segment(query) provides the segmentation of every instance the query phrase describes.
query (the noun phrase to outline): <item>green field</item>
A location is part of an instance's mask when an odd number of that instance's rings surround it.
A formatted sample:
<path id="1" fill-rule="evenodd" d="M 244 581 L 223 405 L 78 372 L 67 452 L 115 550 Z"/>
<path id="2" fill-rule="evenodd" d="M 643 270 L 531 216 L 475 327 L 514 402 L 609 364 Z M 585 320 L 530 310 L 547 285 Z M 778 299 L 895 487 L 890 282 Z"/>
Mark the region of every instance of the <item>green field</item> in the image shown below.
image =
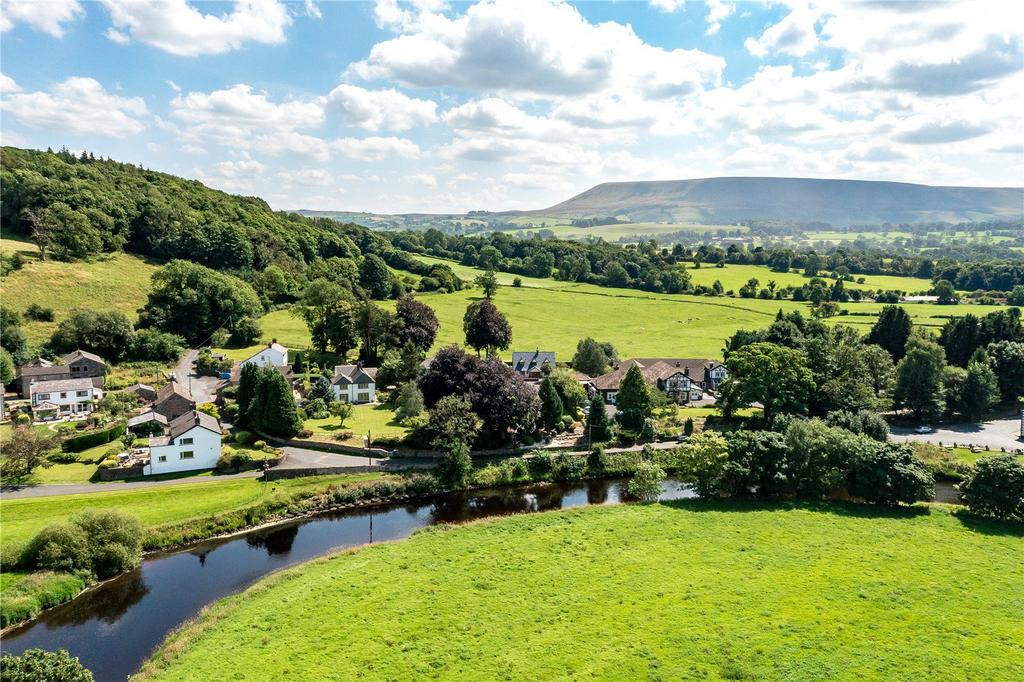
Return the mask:
<path id="1" fill-rule="evenodd" d="M 408 434 L 408 429 L 394 421 L 394 411 L 383 404 L 353 405 L 352 415 L 345 421 L 344 427 L 340 425 L 338 418 L 333 416 L 325 419 L 309 419 L 304 422 L 304 428 L 313 430 L 313 439 L 342 443 L 359 447 L 363 447 L 363 438 L 369 433 L 373 442 L 379 438 L 400 439 Z M 350 438 L 338 439 L 337 434 L 351 433 Z"/>
<path id="2" fill-rule="evenodd" d="M 962 520 L 938 506 L 896 511 L 841 505 L 706 504 L 700 502 L 603 507 L 512 517 L 458 528 L 434 527 L 403 541 L 365 547 L 287 570 L 215 605 L 168 640 L 143 670 L 139 680 L 416 679 L 503 680 L 567 679 L 898 680 L 1018 680 L 1024 677 L 1024 532 L 1008 525 Z"/>
<path id="3" fill-rule="evenodd" d="M 751 278 L 758 279 L 762 287 L 766 287 L 769 281 L 775 281 L 779 288 L 787 286 L 801 286 L 811 281 L 802 274 L 790 272 L 773 272 L 768 266 L 728 264 L 722 268 L 705 265 L 698 269 L 688 268 L 693 284 L 712 285 L 715 280 L 719 280 L 725 289 L 737 291 Z M 863 275 L 865 283 L 851 282 L 843 282 L 847 289 L 895 290 L 910 292 L 928 291 L 932 285 L 929 279 L 884 275 Z M 830 285 L 833 280 L 825 279 Z M 855 279 L 863 276 L 855 274 Z"/>
<path id="4" fill-rule="evenodd" d="M 513 350 L 541 349 L 557 352 L 560 361 L 569 361 L 579 339 L 589 335 L 614 344 L 622 357 L 697 357 L 720 358 L 724 341 L 738 329 L 760 329 L 770 324 L 778 311 L 800 310 L 810 317 L 811 304 L 789 301 L 663 294 L 520 276 L 522 287 L 511 287 L 515 274 L 495 273 L 501 286 L 494 301 L 513 327 L 513 345 L 502 357 L 509 358 Z M 463 343 L 462 319 L 467 305 L 481 296 L 480 289 L 470 288 L 459 292 L 422 294 L 417 297 L 435 310 L 441 326 L 434 350 L 443 345 Z M 261 318 L 264 343 L 273 337 L 293 349 L 308 348 L 309 334 L 303 321 L 285 310 L 277 310 Z M 689 271 L 709 284 L 715 279 L 730 278 L 735 289 L 755 275 L 766 285 L 769 276 L 779 275 L 778 283 L 788 278 L 799 283 L 807 282 L 801 274 L 773 273 L 764 266 L 729 266 L 725 268 L 702 268 Z M 943 326 L 947 316 L 972 313 L 980 316 L 1001 308 L 962 304 L 945 306 L 903 303 L 916 324 L 935 328 Z M 831 318 L 831 322 L 855 325 L 863 331 L 875 321 L 883 303 L 848 303 L 841 306 L 854 314 Z M 445 260 L 417 255 L 423 263 L 446 263 L 463 279 L 471 281 L 482 270 Z M 893 277 L 875 277 L 862 287 L 891 287 L 889 280 L 923 283 L 927 280 Z M 244 349 L 221 349 L 232 358 L 244 360 L 259 348 L 259 344 Z M 383 302 L 384 307 L 393 306 L 393 302 Z"/>
<path id="5" fill-rule="evenodd" d="M 285 496 L 300 491 L 376 478 L 377 474 L 357 474 L 280 480 L 270 483 L 262 483 L 254 478 L 211 480 L 207 482 L 160 486 L 144 489 L 116 490 L 114 484 L 100 488 L 94 493 L 17 499 L 0 501 L 3 530 L 0 547 L 4 565 L 8 565 L 21 551 L 27 541 L 48 524 L 67 519 L 72 514 L 89 509 L 116 509 L 138 516 L 146 528 L 176 523 L 241 509 L 278 496 Z"/>
<path id="6" fill-rule="evenodd" d="M 59 322 L 75 307 L 89 307 L 99 310 L 113 309 L 123 312 L 133 320 L 137 318 L 137 310 L 145 303 L 150 286 L 150 276 L 160 267 L 137 256 L 122 253 L 108 254 L 89 261 L 66 263 L 54 260 L 38 261 L 38 252 L 32 243 L 6 238 L 0 240 L 0 249 L 5 253 L 20 251 L 28 260 L 23 268 L 4 277 L 2 287 L 4 305 L 20 313 L 33 303 L 54 309 L 56 316 L 55 322 L 40 322 L 23 320 L 22 324 L 30 344 L 37 344 L 47 340 Z"/>

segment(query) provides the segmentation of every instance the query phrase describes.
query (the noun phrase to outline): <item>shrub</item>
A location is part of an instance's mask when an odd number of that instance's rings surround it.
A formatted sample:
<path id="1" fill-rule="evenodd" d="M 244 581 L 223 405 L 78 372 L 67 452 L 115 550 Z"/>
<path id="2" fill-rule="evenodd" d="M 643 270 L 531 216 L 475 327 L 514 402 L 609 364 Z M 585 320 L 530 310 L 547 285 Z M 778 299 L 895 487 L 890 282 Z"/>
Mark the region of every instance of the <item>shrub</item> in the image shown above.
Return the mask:
<path id="1" fill-rule="evenodd" d="M 560 427 L 562 431 L 568 431 L 572 429 L 574 425 L 575 421 L 572 416 L 568 415 L 562 415 L 560 422 Z"/>
<path id="2" fill-rule="evenodd" d="M 88 537 L 82 527 L 74 523 L 57 523 L 45 527 L 26 545 L 21 564 L 38 569 L 69 572 L 92 572 L 92 560 Z"/>
<path id="3" fill-rule="evenodd" d="M 119 439 L 125 433 L 126 427 L 126 422 L 120 422 L 107 429 L 88 433 L 65 440 L 61 445 L 62 449 L 66 452 L 78 452 Z"/>
<path id="4" fill-rule="evenodd" d="M 626 484 L 624 491 L 629 498 L 642 501 L 652 501 L 657 499 L 661 493 L 665 473 L 658 465 L 648 462 L 642 462 L 637 465 L 631 478 Z"/>
<path id="5" fill-rule="evenodd" d="M 553 473 L 555 480 L 565 481 L 572 480 L 579 480 L 585 477 L 587 470 L 587 458 L 566 453 L 557 456 L 554 463 Z"/>
<path id="6" fill-rule="evenodd" d="M 93 682 L 94 678 L 91 672 L 82 665 L 77 658 L 73 658 L 66 650 L 62 649 L 52 652 L 36 648 L 25 650 L 19 657 L 6 654 L 0 658 L 0 678 L 5 682 Z"/>
<path id="7" fill-rule="evenodd" d="M 1024 520 L 1024 463 L 1008 453 L 980 458 L 975 464 L 973 470 L 960 486 L 961 495 L 970 510 L 975 513 L 1006 519 Z"/>
<path id="8" fill-rule="evenodd" d="M 652 418 L 645 418 L 642 423 L 641 429 L 636 440 L 642 443 L 647 443 L 654 442 L 658 437 L 658 433 L 655 420 Z"/>
<path id="9" fill-rule="evenodd" d="M 692 417 L 687 417 L 684 423 L 683 430 L 683 434 L 687 436 L 692 436 L 694 429 L 694 423 Z"/>
<path id="10" fill-rule="evenodd" d="M 554 471 L 555 463 L 555 457 L 552 453 L 544 451 L 534 451 L 528 461 L 528 465 L 531 476 L 537 479 L 543 478 L 549 475 Z"/>
<path id="11" fill-rule="evenodd" d="M 266 441 L 262 440 L 258 440 L 253 443 L 253 447 L 260 450 L 264 450 L 268 447 Z"/>
<path id="12" fill-rule="evenodd" d="M 53 463 L 58 464 L 70 464 L 78 461 L 78 457 L 77 453 L 70 453 L 61 451 L 59 452 L 54 452 L 48 455 L 48 460 Z"/>
<path id="13" fill-rule="evenodd" d="M 851 495 L 861 497 L 871 503 L 893 505 L 903 502 L 909 504 L 919 500 L 927 500 L 934 497 L 934 479 L 924 463 L 914 455 L 910 447 L 902 444 L 883 443 L 870 455 L 856 459 L 847 474 L 847 489 Z"/>
<path id="14" fill-rule="evenodd" d="M 245 445 L 251 442 L 253 438 L 253 433 L 246 431 L 237 431 L 234 436 L 234 441 L 239 444 Z"/>
<path id="15" fill-rule="evenodd" d="M 602 446 L 598 445 L 591 450 L 587 457 L 587 466 L 590 471 L 595 474 L 603 474 L 608 465 L 608 458 Z"/>
<path id="16" fill-rule="evenodd" d="M 16 426 L 21 426 L 30 425 L 32 420 L 29 414 L 23 413 L 19 413 L 15 416 L 14 421 Z"/>
<path id="17" fill-rule="evenodd" d="M 141 563 L 143 527 L 137 518 L 115 510 L 87 511 L 72 517 L 72 521 L 81 528 L 87 537 L 91 552 L 92 569 L 97 578 L 104 579 L 136 567 Z"/>
<path id="18" fill-rule="evenodd" d="M 52 322 L 55 318 L 54 309 L 44 307 L 37 303 L 31 303 L 26 309 L 24 313 L 25 317 L 30 320 L 46 322 Z"/>
<path id="19" fill-rule="evenodd" d="M 246 451 L 238 451 L 227 447 L 222 453 L 217 463 L 217 469 L 223 471 L 237 471 L 243 467 L 251 463 L 253 459 L 250 453 Z"/>
<path id="20" fill-rule="evenodd" d="M 682 477 L 693 486 L 698 495 L 704 499 L 715 496 L 718 492 L 729 456 L 727 442 L 721 435 L 713 432 L 704 432 L 692 438 L 685 444 L 679 448 L 681 473 Z"/>
<path id="21" fill-rule="evenodd" d="M 104 469 L 108 469 L 115 468 L 119 466 L 119 459 L 115 456 L 113 457 L 108 457 L 102 460 L 98 466 L 99 468 Z"/>
<path id="22" fill-rule="evenodd" d="M 439 468 L 439 479 L 445 487 L 453 490 L 462 489 L 468 485 L 472 468 L 472 463 L 469 453 L 469 448 L 465 443 L 455 442 L 450 445 Z"/>

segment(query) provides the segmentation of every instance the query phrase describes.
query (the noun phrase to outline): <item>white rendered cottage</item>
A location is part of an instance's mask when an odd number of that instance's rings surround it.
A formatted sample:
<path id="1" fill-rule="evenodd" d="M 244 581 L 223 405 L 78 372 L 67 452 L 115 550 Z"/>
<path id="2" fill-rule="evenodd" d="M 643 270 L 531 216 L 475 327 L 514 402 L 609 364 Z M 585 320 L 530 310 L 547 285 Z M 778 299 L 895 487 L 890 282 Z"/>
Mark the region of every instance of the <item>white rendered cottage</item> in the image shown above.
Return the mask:
<path id="1" fill-rule="evenodd" d="M 75 378 L 34 382 L 29 386 L 32 409 L 36 419 L 53 419 L 75 415 L 92 413 L 95 403 L 103 397 L 103 391 L 95 386 L 91 378 Z"/>
<path id="2" fill-rule="evenodd" d="M 285 366 L 289 364 L 288 356 L 289 352 L 288 348 L 280 344 L 274 339 L 264 348 L 240 363 L 241 365 L 254 364 L 263 367 L 278 367 Z"/>
<path id="3" fill-rule="evenodd" d="M 336 399 L 347 403 L 367 403 L 375 401 L 375 381 L 377 368 L 365 368 L 358 365 L 342 365 L 334 367 L 334 375 L 331 382 L 334 393 Z"/>
<path id="4" fill-rule="evenodd" d="M 169 422 L 165 436 L 152 438 L 150 442 L 150 464 L 145 467 L 145 475 L 161 474 L 195 470 L 211 469 L 216 466 L 221 454 L 221 428 L 218 420 L 210 415 L 197 411 L 190 411 Z"/>

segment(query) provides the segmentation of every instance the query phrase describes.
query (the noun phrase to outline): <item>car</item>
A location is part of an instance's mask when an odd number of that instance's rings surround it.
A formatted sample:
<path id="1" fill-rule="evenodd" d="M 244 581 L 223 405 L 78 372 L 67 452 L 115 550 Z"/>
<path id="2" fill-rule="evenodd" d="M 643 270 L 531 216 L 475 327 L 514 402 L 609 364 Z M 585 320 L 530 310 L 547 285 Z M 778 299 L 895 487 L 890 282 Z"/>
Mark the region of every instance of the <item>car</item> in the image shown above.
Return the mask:
<path id="1" fill-rule="evenodd" d="M 679 443 L 683 443 L 689 440 L 689 436 L 685 434 L 682 433 L 677 436 L 676 441 Z"/>
<path id="2" fill-rule="evenodd" d="M 922 425 L 915 428 L 915 432 L 919 434 L 926 434 L 931 433 L 934 431 L 930 426 Z"/>

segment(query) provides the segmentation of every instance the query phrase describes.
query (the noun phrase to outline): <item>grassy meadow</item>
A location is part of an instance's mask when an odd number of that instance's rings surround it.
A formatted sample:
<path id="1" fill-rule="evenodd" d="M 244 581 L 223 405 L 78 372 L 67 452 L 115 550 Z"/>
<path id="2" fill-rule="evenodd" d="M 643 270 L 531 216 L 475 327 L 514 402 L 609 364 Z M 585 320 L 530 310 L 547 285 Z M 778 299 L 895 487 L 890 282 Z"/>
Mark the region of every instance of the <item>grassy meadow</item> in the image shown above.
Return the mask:
<path id="1" fill-rule="evenodd" d="M 680 503 L 585 508 L 426 529 L 403 541 L 362 547 L 284 571 L 216 604 L 169 639 L 142 670 L 139 680 L 415 679 L 506 680 L 534 679 L 889 680 L 1020 680 L 1024 674 L 1024 563 L 1024 532 L 1008 525 L 963 519 L 937 506 L 890 511 L 851 504 Z"/>
<path id="2" fill-rule="evenodd" d="M 6 254 L 18 251 L 26 258 L 26 264 L 23 268 L 4 277 L 2 286 L 4 305 L 21 314 L 31 304 L 35 303 L 53 309 L 56 315 L 55 322 L 41 322 L 22 319 L 22 325 L 30 345 L 45 342 L 58 324 L 73 308 L 83 306 L 101 310 L 114 309 L 124 313 L 134 320 L 137 316 L 137 310 L 145 303 L 150 286 L 150 277 L 160 266 L 137 256 L 123 253 L 107 254 L 88 261 L 69 263 L 53 260 L 39 261 L 37 248 L 30 242 L 13 239 L 8 236 L 0 240 L 0 250 Z"/>
<path id="3" fill-rule="evenodd" d="M 332 416 L 324 419 L 307 419 L 304 423 L 304 427 L 313 431 L 313 439 L 331 442 L 336 442 L 359 447 L 363 447 L 363 438 L 369 433 L 374 441 L 381 438 L 392 439 L 403 439 L 408 433 L 408 429 L 395 421 L 395 412 L 383 404 L 353 405 L 352 415 L 341 425 L 337 417 Z M 344 439 L 337 436 L 348 434 Z"/>
<path id="4" fill-rule="evenodd" d="M 147 529 L 216 515 L 245 508 L 276 498 L 283 498 L 297 492 L 324 488 L 333 484 L 342 485 L 375 478 L 380 475 L 371 473 L 289 479 L 263 483 L 254 478 L 222 479 L 210 478 L 209 482 L 158 486 L 142 489 L 117 490 L 117 483 L 97 488 L 97 492 L 81 494 L 1 500 L 0 515 L 3 521 L 3 532 L 0 538 L 0 556 L 4 565 L 9 565 L 20 553 L 25 544 L 40 530 L 48 524 L 66 520 L 71 515 L 89 509 L 116 509 L 137 516 Z"/>
<path id="5" fill-rule="evenodd" d="M 788 301 L 662 294 L 521 276 L 522 287 L 511 287 L 515 274 L 495 273 L 501 286 L 494 301 L 513 326 L 513 345 L 502 357 L 510 358 L 512 350 L 535 349 L 555 351 L 564 362 L 570 358 L 579 339 L 588 335 L 614 344 L 622 357 L 682 356 L 720 358 L 724 341 L 739 328 L 754 329 L 769 325 L 778 311 L 799 310 L 810 316 L 810 303 Z M 435 310 L 441 326 L 434 350 L 446 344 L 463 344 L 462 320 L 467 305 L 481 297 L 480 289 L 472 288 L 457 292 L 416 295 Z M 222 349 L 230 358 L 245 359 L 273 337 L 291 348 L 301 349 L 309 346 L 309 335 L 304 322 L 286 310 L 277 310 L 261 318 L 263 332 L 261 344 L 239 349 Z M 774 273 L 762 266 L 690 269 L 697 283 L 708 283 L 721 278 L 725 287 L 737 289 L 753 275 L 764 283 L 773 278 L 781 285 L 788 282 L 803 283 L 807 279 L 796 273 Z M 939 329 L 949 316 L 971 313 L 982 315 L 1000 308 L 962 304 L 946 306 L 903 303 L 916 324 Z M 864 332 L 875 321 L 884 304 L 870 303 L 849 303 L 840 305 L 851 314 L 832 318 L 830 322 L 855 325 Z M 860 287 L 909 288 L 925 285 L 926 279 L 881 277 L 870 278 Z M 417 256 L 423 263 L 447 263 L 459 277 L 470 281 L 481 273 L 480 269 L 433 257 Z M 384 307 L 392 307 L 394 302 L 381 302 Z"/>
<path id="6" fill-rule="evenodd" d="M 769 267 L 758 265 L 727 264 L 721 268 L 705 265 L 698 269 L 686 268 L 693 283 L 711 286 L 715 280 L 719 280 L 725 289 L 737 291 L 751 278 L 757 278 L 763 288 L 770 281 L 775 281 L 779 287 L 791 286 L 802 286 L 810 281 L 802 273 L 786 272 L 774 272 Z M 865 282 L 843 282 L 847 289 L 894 290 L 909 292 L 928 291 L 932 285 L 930 279 L 885 275 L 855 275 L 855 278 L 863 277 Z M 822 277 L 831 284 L 832 280 Z"/>

